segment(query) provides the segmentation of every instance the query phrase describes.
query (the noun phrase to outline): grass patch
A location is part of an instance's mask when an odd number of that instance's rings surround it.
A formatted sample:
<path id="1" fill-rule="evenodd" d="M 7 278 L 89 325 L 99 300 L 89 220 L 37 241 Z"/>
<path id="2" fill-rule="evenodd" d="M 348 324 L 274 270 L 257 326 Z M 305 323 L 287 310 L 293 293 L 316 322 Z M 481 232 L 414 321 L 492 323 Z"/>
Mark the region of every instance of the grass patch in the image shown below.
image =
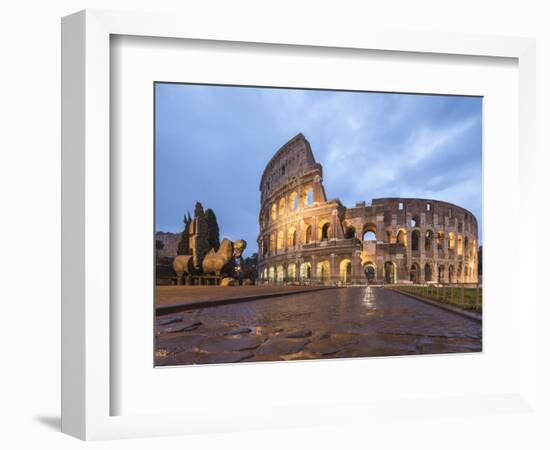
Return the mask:
<path id="1" fill-rule="evenodd" d="M 396 290 L 439 302 L 453 305 L 467 310 L 482 311 L 482 302 L 483 294 L 481 286 L 478 294 L 476 288 L 472 287 L 464 287 L 464 298 L 462 299 L 462 286 L 437 286 L 433 285 L 419 286 L 394 286 Z"/>

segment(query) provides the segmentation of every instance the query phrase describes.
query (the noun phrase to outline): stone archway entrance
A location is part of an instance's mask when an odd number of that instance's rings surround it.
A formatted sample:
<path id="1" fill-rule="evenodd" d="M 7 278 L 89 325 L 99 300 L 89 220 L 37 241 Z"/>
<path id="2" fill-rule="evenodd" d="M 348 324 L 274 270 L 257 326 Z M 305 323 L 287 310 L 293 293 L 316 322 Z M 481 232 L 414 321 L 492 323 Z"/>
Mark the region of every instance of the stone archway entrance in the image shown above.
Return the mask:
<path id="1" fill-rule="evenodd" d="M 376 276 L 376 270 L 374 264 L 370 263 L 367 263 L 364 267 L 364 271 L 366 279 L 368 284 L 372 284 L 375 282 Z"/>
<path id="2" fill-rule="evenodd" d="M 385 283 L 390 284 L 391 284 L 395 283 L 396 279 L 396 270 L 395 265 L 393 262 L 387 261 L 384 265 L 384 279 Z"/>
<path id="3" fill-rule="evenodd" d="M 415 263 L 411 266 L 410 273 L 410 281 L 414 283 L 414 284 L 418 284 L 420 279 L 420 269 L 417 263 Z"/>

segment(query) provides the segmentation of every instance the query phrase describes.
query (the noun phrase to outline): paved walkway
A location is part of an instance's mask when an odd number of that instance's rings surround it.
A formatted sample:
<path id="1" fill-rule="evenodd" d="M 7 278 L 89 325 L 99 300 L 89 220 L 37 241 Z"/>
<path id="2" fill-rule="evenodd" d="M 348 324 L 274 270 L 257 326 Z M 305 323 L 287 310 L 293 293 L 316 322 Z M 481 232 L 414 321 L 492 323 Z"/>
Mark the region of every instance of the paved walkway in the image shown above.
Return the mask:
<path id="1" fill-rule="evenodd" d="M 229 363 L 244 361 L 262 361 L 377 356 L 477 352 L 482 351 L 482 327 L 480 323 L 387 289 L 359 287 L 297 293 L 297 294 L 191 310 L 157 317 L 156 330 L 156 364 L 163 365 Z"/>
<path id="2" fill-rule="evenodd" d="M 263 286 L 229 286 L 225 287 L 217 286 L 156 286 L 156 306 L 157 312 L 162 314 L 168 312 L 193 308 L 233 303 L 287 295 L 329 289 L 334 289 L 333 287 L 319 286 L 280 286 L 267 285 Z"/>

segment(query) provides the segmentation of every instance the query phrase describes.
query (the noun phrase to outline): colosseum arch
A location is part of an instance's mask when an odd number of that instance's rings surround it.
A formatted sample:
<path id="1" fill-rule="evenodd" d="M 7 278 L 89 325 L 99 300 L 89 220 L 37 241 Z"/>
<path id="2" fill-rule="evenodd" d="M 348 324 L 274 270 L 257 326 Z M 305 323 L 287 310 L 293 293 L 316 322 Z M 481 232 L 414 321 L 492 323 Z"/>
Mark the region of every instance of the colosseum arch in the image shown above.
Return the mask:
<path id="1" fill-rule="evenodd" d="M 270 236 L 269 241 L 269 251 L 271 255 L 275 254 L 276 246 L 276 240 L 275 235 L 273 232 Z"/>
<path id="2" fill-rule="evenodd" d="M 271 209 L 271 220 L 273 221 L 277 220 L 277 204 L 275 203 L 273 203 Z"/>
<path id="3" fill-rule="evenodd" d="M 284 268 L 283 265 L 278 265 L 276 269 L 276 281 L 277 283 L 281 283 L 284 282 L 285 278 Z"/>
<path id="4" fill-rule="evenodd" d="M 410 221 L 410 226 L 411 228 L 415 228 L 420 227 L 421 222 L 420 221 L 420 216 L 414 214 Z"/>
<path id="5" fill-rule="evenodd" d="M 305 186 L 304 186 L 302 190 L 301 200 L 300 202 L 302 207 L 306 207 L 312 205 L 313 203 L 313 186 L 309 184 Z"/>
<path id="6" fill-rule="evenodd" d="M 306 224 L 303 233 L 303 242 L 304 244 L 308 244 L 312 242 L 313 240 L 313 229 L 312 225 L 308 224 Z"/>
<path id="7" fill-rule="evenodd" d="M 296 275 L 296 264 L 294 263 L 290 263 L 287 268 L 287 279 L 291 281 L 295 281 L 297 279 Z"/>
<path id="8" fill-rule="evenodd" d="M 311 279 L 311 263 L 309 262 L 305 262 L 300 265 L 300 278 L 303 280 L 307 280 Z"/>
<path id="9" fill-rule="evenodd" d="M 331 226 L 329 221 L 327 220 L 323 220 L 319 223 L 318 228 L 318 240 L 321 241 L 329 240 L 331 237 Z"/>
<path id="10" fill-rule="evenodd" d="M 425 234 L 425 250 L 426 252 L 430 252 L 432 250 L 433 244 L 433 231 L 430 229 L 428 229 Z"/>
<path id="11" fill-rule="evenodd" d="M 344 237 L 347 239 L 357 238 L 356 237 L 356 231 L 355 227 L 350 225 L 351 226 L 346 226 L 345 229 Z"/>
<path id="12" fill-rule="evenodd" d="M 439 265 L 438 268 L 438 280 L 437 278 L 438 283 L 444 283 L 445 281 L 445 276 L 446 270 L 444 265 Z"/>
<path id="13" fill-rule="evenodd" d="M 282 197 L 279 202 L 278 215 L 279 218 L 283 217 L 285 214 L 285 208 L 286 204 L 285 199 L 286 198 Z"/>
<path id="14" fill-rule="evenodd" d="M 402 228 L 398 231 L 396 239 L 397 243 L 407 246 L 407 231 L 403 228 Z"/>
<path id="15" fill-rule="evenodd" d="M 367 261 L 363 266 L 364 273 L 367 280 L 367 283 L 373 283 L 376 279 L 376 268 L 375 264 L 371 261 Z"/>
<path id="16" fill-rule="evenodd" d="M 392 284 L 396 282 L 396 265 L 394 262 L 390 261 L 386 261 L 384 264 L 384 279 L 385 283 L 390 284 Z"/>
<path id="17" fill-rule="evenodd" d="M 293 248 L 297 246 L 297 232 L 296 227 L 292 226 L 287 230 L 287 239 L 288 237 L 287 244 L 288 248 Z"/>
<path id="18" fill-rule="evenodd" d="M 413 283 L 418 284 L 420 281 L 420 269 L 419 265 L 416 262 L 411 265 L 411 268 L 409 274 L 409 278 Z"/>
<path id="19" fill-rule="evenodd" d="M 461 234 L 459 234 L 457 240 L 457 252 L 458 256 L 462 256 L 463 252 L 463 239 Z"/>
<path id="20" fill-rule="evenodd" d="M 424 267 L 424 280 L 425 282 L 429 282 L 433 281 L 432 276 L 433 278 L 432 267 L 429 263 L 426 263 Z"/>
<path id="21" fill-rule="evenodd" d="M 372 223 L 368 223 L 363 226 L 362 236 L 362 240 L 365 241 L 375 241 L 376 239 L 376 231 L 377 229 L 375 224 Z"/>
<path id="22" fill-rule="evenodd" d="M 284 248 L 284 234 L 282 230 L 279 230 L 277 234 L 277 250 L 283 250 Z"/>
<path id="23" fill-rule="evenodd" d="M 451 264 L 448 269 L 448 282 L 450 283 L 454 283 L 456 282 L 455 275 L 455 269 L 453 265 Z"/>
<path id="24" fill-rule="evenodd" d="M 275 270 L 274 266 L 271 266 L 270 268 L 269 266 L 268 277 L 269 282 L 275 282 Z"/>
<path id="25" fill-rule="evenodd" d="M 414 251 L 419 251 L 420 249 L 420 230 L 416 229 L 412 231 L 411 238 L 411 250 Z"/>
<path id="26" fill-rule="evenodd" d="M 340 262 L 339 267 L 339 278 L 342 283 L 349 283 L 351 280 L 351 260 L 349 259 L 344 259 Z"/>
<path id="27" fill-rule="evenodd" d="M 328 260 L 324 260 L 317 263 L 317 276 L 321 282 L 325 282 L 329 280 L 330 274 L 330 264 Z"/>
<path id="28" fill-rule="evenodd" d="M 297 211 L 299 208 L 299 200 L 297 192 L 295 192 L 295 191 L 291 193 L 289 197 L 289 209 L 291 209 L 293 211 Z"/>
<path id="29" fill-rule="evenodd" d="M 445 236 L 443 231 L 438 231 L 437 236 L 437 246 L 438 250 L 443 250 L 444 248 L 444 246 Z"/>
<path id="30" fill-rule="evenodd" d="M 454 251 L 455 249 L 455 236 L 454 232 L 449 232 L 448 234 L 449 238 L 448 245 L 448 250 L 450 251 Z"/>

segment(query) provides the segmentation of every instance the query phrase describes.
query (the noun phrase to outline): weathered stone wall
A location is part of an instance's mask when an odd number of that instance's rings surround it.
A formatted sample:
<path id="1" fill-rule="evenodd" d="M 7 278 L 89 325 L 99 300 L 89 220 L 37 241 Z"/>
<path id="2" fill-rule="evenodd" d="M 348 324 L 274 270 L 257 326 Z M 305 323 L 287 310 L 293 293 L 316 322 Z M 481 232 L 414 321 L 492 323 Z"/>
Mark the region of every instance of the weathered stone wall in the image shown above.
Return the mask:
<path id="1" fill-rule="evenodd" d="M 158 250 L 158 257 L 176 257 L 177 253 L 178 244 L 181 237 L 181 233 L 177 233 L 163 232 L 160 231 L 155 233 L 155 239 L 163 242 L 164 246 L 161 250 Z"/>
<path id="2" fill-rule="evenodd" d="M 299 134 L 277 151 L 263 173 L 260 185 L 261 205 L 259 217 L 260 231 L 258 239 L 260 279 L 266 282 L 279 282 L 366 283 L 368 275 L 375 282 L 477 282 L 477 220 L 470 212 L 458 206 L 443 201 L 407 198 L 388 198 L 374 199 L 371 205 L 362 202 L 351 208 L 344 207 L 338 199 L 328 200 L 322 183 L 322 166 L 316 162 L 308 142 L 303 135 Z"/>

